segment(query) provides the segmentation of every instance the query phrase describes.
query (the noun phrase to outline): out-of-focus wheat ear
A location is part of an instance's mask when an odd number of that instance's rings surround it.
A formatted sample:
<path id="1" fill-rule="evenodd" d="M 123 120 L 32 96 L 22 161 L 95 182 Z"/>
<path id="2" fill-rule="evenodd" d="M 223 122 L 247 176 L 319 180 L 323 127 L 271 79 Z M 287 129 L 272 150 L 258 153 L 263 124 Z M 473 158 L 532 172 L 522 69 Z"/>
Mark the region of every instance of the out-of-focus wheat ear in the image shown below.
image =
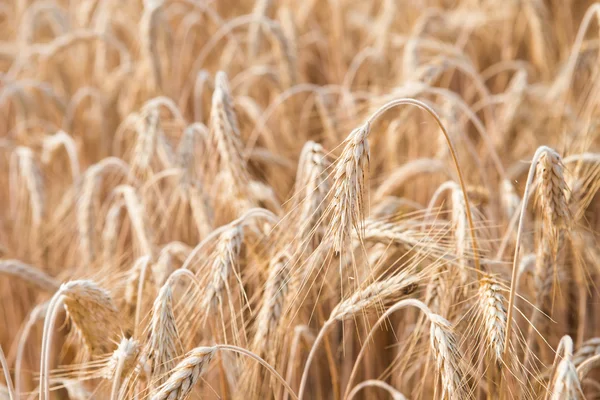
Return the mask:
<path id="1" fill-rule="evenodd" d="M 573 364 L 577 367 L 582 364 L 586 360 L 596 355 L 600 354 L 600 337 L 596 337 L 585 341 L 575 353 L 573 357 Z"/>
<path id="2" fill-rule="evenodd" d="M 154 302 L 151 317 L 149 340 L 145 347 L 144 352 L 151 362 L 152 368 L 153 387 L 157 387 L 165 382 L 166 374 L 175 366 L 175 360 L 180 354 L 182 348 L 179 334 L 173 309 L 173 301 L 172 297 L 173 293 L 171 281 L 167 280 L 160 290 Z"/>
<path id="3" fill-rule="evenodd" d="M 269 9 L 272 4 L 272 0 L 258 0 L 254 2 L 252 14 L 255 20 L 248 26 L 248 52 L 247 56 L 250 61 L 256 58 L 260 50 L 261 42 L 262 19 L 266 17 Z"/>
<path id="4" fill-rule="evenodd" d="M 140 354 L 140 345 L 138 341 L 132 338 L 123 338 L 120 342 L 117 348 L 113 353 L 103 371 L 103 375 L 105 379 L 112 379 L 113 383 L 111 391 L 111 400 L 117 400 L 119 397 L 119 393 L 121 386 L 121 382 L 129 373 L 133 371 L 137 364 L 138 358 Z"/>
<path id="5" fill-rule="evenodd" d="M 506 317 L 506 308 L 505 306 L 506 300 L 502 294 L 500 286 L 493 276 L 486 275 L 480 282 L 480 286 L 478 295 L 479 299 L 479 305 L 485 332 L 485 338 L 486 342 L 493 353 L 497 363 L 502 363 L 503 348 L 505 339 Z"/>
<path id="6" fill-rule="evenodd" d="M 169 369 L 169 375 L 165 382 L 154 390 L 150 395 L 151 400 L 184 400 L 188 398 L 191 393 L 193 388 L 201 376 L 207 369 L 216 351 L 216 347 L 197 347 L 189 352 L 183 360 L 173 368 Z"/>
<path id="7" fill-rule="evenodd" d="M 7 362 L 3 351 L 0 345 L 0 365 L 3 370 L 8 392 L 8 396 L 10 400 L 17 400 L 18 398 L 15 392 Z"/>
<path id="8" fill-rule="evenodd" d="M 74 182 L 79 178 L 80 174 L 79 160 L 78 157 L 77 148 L 72 136 L 61 130 L 51 136 L 44 138 L 43 145 L 42 156 L 41 158 L 43 163 L 47 165 L 52 161 L 55 155 L 62 146 L 67 154 L 72 177 Z"/>
<path id="9" fill-rule="evenodd" d="M 510 220 L 518 210 L 521 200 L 519 196 L 518 196 L 514 187 L 510 181 L 506 179 L 501 181 L 500 189 L 501 201 L 504 213 L 505 219 Z"/>
<path id="10" fill-rule="evenodd" d="M 49 377 L 50 350 L 57 314 L 62 304 L 73 325 L 72 333 L 83 340 L 85 350 L 82 359 L 89 355 L 107 353 L 112 346 L 114 340 L 120 331 L 118 311 L 113 304 L 112 299 L 108 291 L 98 286 L 95 282 L 88 280 L 76 280 L 63 283 L 49 303 L 44 325 L 40 361 L 40 376 L 39 395 L 41 400 L 50 400 Z"/>
<path id="11" fill-rule="evenodd" d="M 14 151 L 11 157 L 10 164 L 9 184 L 10 192 L 10 208 L 13 215 L 18 215 L 18 211 L 22 209 L 28 210 L 28 207 L 19 206 L 24 203 L 28 203 L 31 217 L 30 224 L 30 229 L 26 235 L 28 239 L 29 248 L 35 260 L 39 260 L 41 256 L 40 251 L 42 251 L 40 241 L 43 230 L 42 226 L 46 211 L 45 200 L 45 196 L 42 175 L 36 161 L 32 150 L 27 147 L 19 146 Z M 18 181 L 22 179 L 24 182 L 23 186 Z M 29 218 L 28 216 L 22 216 L 19 218 Z"/>
<path id="12" fill-rule="evenodd" d="M 101 188 L 104 180 L 109 173 L 116 172 L 121 175 L 121 178 L 126 178 L 130 173 L 130 169 L 128 165 L 120 159 L 115 157 L 109 157 L 89 167 L 85 172 L 77 200 L 76 207 L 76 214 L 78 235 L 79 253 L 85 264 L 90 264 L 95 260 L 97 249 L 95 244 L 96 238 L 96 216 L 99 212 L 100 204 L 100 200 L 98 197 L 99 188 Z M 111 257 L 115 253 L 108 253 Z"/>
<path id="13" fill-rule="evenodd" d="M 18 260 L 0 260 L 0 275 L 3 274 L 16 277 L 42 290 L 50 292 L 54 292 L 59 289 L 60 283 L 50 276 L 41 270 Z"/>
<path id="14" fill-rule="evenodd" d="M 157 150 L 160 132 L 162 128 L 160 119 L 159 110 L 156 108 L 150 108 L 137 122 L 136 126 L 137 136 L 133 150 L 131 162 L 131 172 L 133 176 L 143 179 L 148 177 L 152 172 L 152 159 L 155 155 Z"/>
<path id="15" fill-rule="evenodd" d="M 162 78 L 162 69 L 157 47 L 157 31 L 156 27 L 161 16 L 163 0 L 150 0 L 144 2 L 144 10 L 140 22 L 140 37 L 142 41 L 142 51 L 147 63 L 151 69 L 152 84 L 151 89 L 152 92 L 161 89 L 163 85 Z"/>
<path id="16" fill-rule="evenodd" d="M 216 74 L 215 81 L 215 89 L 213 93 L 209 128 L 211 139 L 218 153 L 219 157 L 211 157 L 211 159 L 219 159 L 219 164 L 212 166 L 213 169 L 220 165 L 222 169 L 230 171 L 238 190 L 244 194 L 244 188 L 249 180 L 246 164 L 243 154 L 243 146 L 238 125 L 237 118 L 233 109 L 233 101 L 231 97 L 227 76 L 224 72 L 220 71 Z"/>
<path id="17" fill-rule="evenodd" d="M 361 227 L 365 211 L 365 200 L 366 188 L 365 176 L 368 172 L 370 155 L 368 142 L 367 138 L 370 130 L 370 125 L 366 123 L 352 131 L 345 140 L 345 148 L 335 164 L 332 189 L 333 195 L 330 206 L 331 210 L 331 217 L 329 229 L 333 242 L 334 251 L 340 254 L 348 242 L 354 229 L 358 236 L 362 237 Z"/>
<path id="18" fill-rule="evenodd" d="M 275 45 L 273 51 L 278 61 L 279 71 L 279 79 L 282 89 L 286 90 L 291 88 L 297 84 L 297 57 L 292 46 L 288 42 L 286 37 L 278 24 L 269 24 L 269 28 L 267 31 L 272 38 Z"/>
<path id="19" fill-rule="evenodd" d="M 134 233 L 142 255 L 149 255 L 154 259 L 155 248 L 152 236 L 152 232 L 148 223 L 144 205 L 132 186 L 122 185 L 115 189 L 115 193 L 122 194 L 126 209 L 127 209 Z"/>

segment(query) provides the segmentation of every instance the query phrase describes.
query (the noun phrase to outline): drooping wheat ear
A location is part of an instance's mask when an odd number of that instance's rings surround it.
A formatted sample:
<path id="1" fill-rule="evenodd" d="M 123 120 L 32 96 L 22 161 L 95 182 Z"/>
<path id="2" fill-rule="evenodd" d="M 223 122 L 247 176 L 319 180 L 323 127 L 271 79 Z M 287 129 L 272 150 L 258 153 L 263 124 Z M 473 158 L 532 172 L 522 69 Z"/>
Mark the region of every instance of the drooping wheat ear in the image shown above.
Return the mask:
<path id="1" fill-rule="evenodd" d="M 547 147 L 540 155 L 536 166 L 537 184 L 537 194 L 543 214 L 545 223 L 552 233 L 555 239 L 557 234 L 557 229 L 563 228 L 570 225 L 571 219 L 567 198 L 568 187 L 565 180 L 564 173 L 564 168 L 560 155 L 555 151 Z"/>
<path id="2" fill-rule="evenodd" d="M 261 32 L 262 26 L 261 19 L 267 15 L 268 10 L 272 4 L 272 0 L 259 0 L 254 3 L 254 7 L 252 13 L 256 20 L 249 25 L 248 30 L 248 57 L 251 61 L 257 56 L 260 49 L 261 41 Z"/>
<path id="3" fill-rule="evenodd" d="M 284 252 L 277 255 L 271 260 L 269 268 L 269 274 L 265 286 L 263 297 L 263 303 L 259 311 L 256 321 L 256 332 L 254 338 L 252 347 L 254 352 L 263 357 L 268 346 L 275 350 L 273 335 L 278 326 L 284 310 L 284 302 L 289 288 L 290 256 Z M 273 360 L 268 361 L 273 362 Z"/>
<path id="4" fill-rule="evenodd" d="M 0 274 L 7 274 L 22 279 L 28 283 L 36 286 L 40 289 L 49 292 L 55 292 L 60 286 L 59 282 L 41 270 L 18 260 L 0 260 Z"/>
<path id="5" fill-rule="evenodd" d="M 420 281 L 420 277 L 407 271 L 402 271 L 401 273 L 385 280 L 376 282 L 371 284 L 364 289 L 356 292 L 349 298 L 338 304 L 332 311 L 329 319 L 342 321 L 355 315 L 359 312 L 370 308 L 376 305 L 380 305 L 395 301 L 415 290 L 417 285 Z"/>
<path id="6" fill-rule="evenodd" d="M 115 189 L 115 193 L 122 194 L 129 217 L 142 255 L 150 255 L 153 259 L 155 249 L 152 236 L 152 232 L 148 222 L 144 206 L 134 187 L 127 185 L 122 185 Z"/>
<path id="7" fill-rule="evenodd" d="M 512 268 L 505 343 L 503 356 L 507 356 L 510 341 L 512 318 L 517 285 L 520 245 L 531 188 L 537 169 L 538 175 L 538 196 L 544 215 L 544 233 L 551 233 L 544 238 L 552 245 L 556 253 L 560 229 L 570 224 L 569 211 L 565 193 L 568 189 L 564 179 L 561 158 L 555 151 L 546 146 L 540 146 L 535 153 L 529 170 L 521 206 L 517 236 Z"/>
<path id="8" fill-rule="evenodd" d="M 130 170 L 127 164 L 120 159 L 115 157 L 108 157 L 87 169 L 84 175 L 80 191 L 77 198 L 76 210 L 79 245 L 79 253 L 85 264 L 91 264 L 94 260 L 96 256 L 95 237 L 96 239 L 96 221 L 95 216 L 99 207 L 98 191 L 103 185 L 103 180 L 108 173 L 112 171 L 120 173 L 121 177 L 125 177 L 129 175 Z"/>
<path id="9" fill-rule="evenodd" d="M 176 358 L 180 353 L 181 346 L 179 334 L 176 323 L 176 319 L 173 310 L 173 304 L 171 282 L 168 280 L 161 288 L 154 302 L 152 311 L 149 340 L 145 348 L 144 352 L 152 364 L 152 369 L 153 385 L 157 386 L 162 384 L 166 378 L 166 374 L 174 367 Z"/>
<path id="10" fill-rule="evenodd" d="M 502 295 L 500 286 L 494 277 L 488 275 L 480 280 L 479 301 L 480 312 L 483 320 L 485 332 L 485 338 L 488 345 L 492 350 L 497 362 L 502 362 L 503 349 L 505 337 L 506 319 L 506 309 L 505 305 L 506 301 L 505 297 Z"/>
<path id="11" fill-rule="evenodd" d="M 294 51 L 294 49 L 288 42 L 287 38 L 279 25 L 279 24 L 274 23 L 272 24 L 268 24 L 268 33 L 273 39 L 275 45 L 272 50 L 278 62 L 279 70 L 279 79 L 282 89 L 289 89 L 295 86 L 297 82 L 297 56 Z M 287 107 L 284 104 L 283 107 Z"/>
<path id="12" fill-rule="evenodd" d="M 303 244 L 314 232 L 318 243 L 319 236 L 316 232 L 324 222 L 322 219 L 327 205 L 326 199 L 330 186 L 327 171 L 329 164 L 323 147 L 315 142 L 309 141 L 304 145 L 299 159 L 295 187 L 295 198 L 300 209 L 298 217 L 297 238 Z"/>
<path id="13" fill-rule="evenodd" d="M 181 183 L 185 185 L 195 180 L 196 176 L 195 148 L 198 132 L 202 132 L 207 137 L 207 128 L 203 125 L 199 125 L 203 128 L 198 129 L 196 123 L 186 128 L 180 140 L 177 151 L 177 157 L 176 166 L 182 170 Z"/>
<path id="14" fill-rule="evenodd" d="M 583 363 L 587 359 L 600 354 L 600 337 L 596 337 L 585 341 L 575 353 L 573 357 L 573 364 L 577 367 Z"/>
<path id="15" fill-rule="evenodd" d="M 460 364 L 461 357 L 455 336 L 451 325 L 447 320 L 440 316 L 432 313 L 429 317 L 431 323 L 430 334 L 430 342 L 437 369 L 441 377 L 443 392 L 441 398 L 445 398 L 446 396 L 450 399 L 464 399 L 469 397 L 464 388 L 464 376 Z"/>
<path id="16" fill-rule="evenodd" d="M 571 400 L 584 399 L 585 397 L 582 390 L 576 368 L 573 362 L 573 356 L 572 352 L 573 346 L 572 339 L 568 336 L 564 336 L 561 340 L 559 344 L 553 366 L 552 381 L 546 395 L 546 400 Z"/>
<path id="17" fill-rule="evenodd" d="M 159 133 L 161 129 L 159 110 L 155 108 L 149 110 L 138 121 L 136 125 L 137 136 L 133 150 L 131 162 L 132 167 L 130 172 L 137 177 L 145 177 L 151 173 L 151 164 L 152 158 L 156 153 Z"/>
<path id="18" fill-rule="evenodd" d="M 123 338 L 116 349 L 113 353 L 104 369 L 103 373 L 104 379 L 112 379 L 113 383 L 111 393 L 111 400 L 117 400 L 121 384 L 121 380 L 126 377 L 129 373 L 133 371 L 137 364 L 140 353 L 140 346 L 138 341 L 132 338 Z"/>
<path id="19" fill-rule="evenodd" d="M 202 301 L 202 308 L 207 311 L 207 314 L 211 313 L 218 306 L 223 305 L 223 300 L 224 292 L 229 291 L 229 283 L 233 270 L 237 264 L 243 242 L 244 232 L 241 224 L 233 224 L 219 236 L 219 241 L 214 252 L 214 259 L 211 265 L 211 271 L 212 275 L 211 280 L 206 290 L 205 295 Z"/>
<path id="20" fill-rule="evenodd" d="M 110 293 L 93 282 L 88 280 L 72 281 L 62 284 L 59 291 L 63 297 L 63 302 L 65 309 L 73 324 L 76 334 L 81 337 L 91 354 L 105 353 L 112 348 L 113 340 L 120 331 L 118 312 L 112 300 Z"/>
<path id="21" fill-rule="evenodd" d="M 216 347 L 199 347 L 190 351 L 182 361 L 173 368 L 171 373 L 167 380 L 151 394 L 151 400 L 183 400 L 187 399 L 196 383 L 207 368 L 216 351 Z"/>
<path id="22" fill-rule="evenodd" d="M 365 176 L 368 172 L 370 154 L 369 150 L 368 137 L 370 129 L 369 123 L 365 123 L 351 132 L 345 140 L 344 150 L 336 162 L 334 171 L 333 196 L 331 203 L 331 213 L 330 230 L 333 241 L 334 252 L 340 253 L 350 238 L 353 230 L 362 238 L 362 223 L 365 212 Z"/>
<path id="23" fill-rule="evenodd" d="M 246 162 L 243 156 L 243 147 L 236 116 L 233 107 L 233 102 L 230 92 L 226 72 L 219 71 L 216 75 L 215 80 L 215 89 L 213 93 L 210 120 L 210 135 L 213 142 L 219 155 L 221 168 L 230 172 L 238 189 L 242 191 L 249 179 L 246 167 Z"/>
<path id="24" fill-rule="evenodd" d="M 49 303 L 44 325 L 40 362 L 40 380 L 39 391 L 40 399 L 49 400 L 49 381 L 50 347 L 52 343 L 52 338 L 57 315 L 60 305 L 64 306 L 65 310 L 73 325 L 72 333 L 83 340 L 85 351 L 82 358 L 90 354 L 100 354 L 109 352 L 115 339 L 121 330 L 119 323 L 119 314 L 108 291 L 100 287 L 91 280 L 75 280 L 62 284 Z"/>
<path id="25" fill-rule="evenodd" d="M 152 74 L 152 90 L 154 90 L 162 88 L 162 78 L 161 65 L 157 47 L 157 30 L 156 26 L 161 16 L 160 14 L 162 9 L 163 1 L 161 0 L 150 0 L 148 1 L 144 1 L 144 9 L 140 23 L 140 37 L 143 42 L 142 44 L 143 54 L 151 68 Z"/>
<path id="26" fill-rule="evenodd" d="M 62 147 L 64 148 L 67 155 L 73 180 L 74 182 L 80 175 L 80 170 L 77 149 L 75 142 L 72 136 L 61 130 L 53 135 L 45 138 L 43 142 L 42 161 L 45 164 L 49 164 L 52 160 L 56 152 Z"/>

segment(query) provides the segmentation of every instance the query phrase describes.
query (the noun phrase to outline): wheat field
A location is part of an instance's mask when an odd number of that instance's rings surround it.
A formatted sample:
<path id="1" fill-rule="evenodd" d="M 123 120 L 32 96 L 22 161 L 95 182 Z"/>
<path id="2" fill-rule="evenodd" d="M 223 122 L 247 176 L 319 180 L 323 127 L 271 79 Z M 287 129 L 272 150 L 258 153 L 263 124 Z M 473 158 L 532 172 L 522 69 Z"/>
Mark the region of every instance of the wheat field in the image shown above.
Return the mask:
<path id="1" fill-rule="evenodd" d="M 478 399 L 600 399 L 600 173 L 600 3 L 571 0 L 3 0 L 0 9 L 0 399 L 137 400 L 232 399 L 237 400 Z"/>

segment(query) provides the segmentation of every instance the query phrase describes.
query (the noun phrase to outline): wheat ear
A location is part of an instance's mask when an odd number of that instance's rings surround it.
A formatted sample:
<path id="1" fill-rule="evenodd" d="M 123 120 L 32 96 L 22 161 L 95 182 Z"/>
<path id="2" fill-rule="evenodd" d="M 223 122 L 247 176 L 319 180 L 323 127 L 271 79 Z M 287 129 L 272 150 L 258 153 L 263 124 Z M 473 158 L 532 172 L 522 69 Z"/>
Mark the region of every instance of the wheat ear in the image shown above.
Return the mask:
<path id="1" fill-rule="evenodd" d="M 53 278 L 42 271 L 34 267 L 17 260 L 0 260 L 0 274 L 5 274 L 17 277 L 31 284 L 36 286 L 40 289 L 49 292 L 54 292 L 59 289 L 60 284 Z"/>
<path id="2" fill-rule="evenodd" d="M 17 396 L 15 392 L 10 374 L 10 372 L 8 368 L 8 364 L 1 346 L 0 347 L 0 365 L 3 369 L 9 397 L 10 400 L 17 400 Z"/>
<path id="3" fill-rule="evenodd" d="M 541 172 L 547 175 L 542 175 L 543 183 L 552 187 L 549 189 L 540 189 L 543 196 L 541 196 L 542 204 L 546 217 L 546 221 L 555 227 L 557 223 L 561 224 L 564 222 L 563 217 L 558 218 L 548 215 L 550 209 L 562 210 L 562 203 L 560 191 L 564 189 L 563 183 L 557 182 L 560 178 L 556 175 L 563 170 L 554 167 L 554 162 L 559 163 L 560 158 L 556 158 L 557 152 L 546 146 L 541 146 L 536 151 L 532 160 L 527 179 L 523 197 L 519 219 L 515 249 L 513 260 L 509 300 L 504 349 L 504 359 L 508 355 L 510 340 L 513 310 L 516 292 L 516 286 L 518 275 L 518 268 L 520 244 L 525 218 L 526 211 L 529 200 L 530 193 L 537 166 L 543 156 L 544 158 L 544 168 Z M 556 192 L 556 200 L 551 194 Z"/>

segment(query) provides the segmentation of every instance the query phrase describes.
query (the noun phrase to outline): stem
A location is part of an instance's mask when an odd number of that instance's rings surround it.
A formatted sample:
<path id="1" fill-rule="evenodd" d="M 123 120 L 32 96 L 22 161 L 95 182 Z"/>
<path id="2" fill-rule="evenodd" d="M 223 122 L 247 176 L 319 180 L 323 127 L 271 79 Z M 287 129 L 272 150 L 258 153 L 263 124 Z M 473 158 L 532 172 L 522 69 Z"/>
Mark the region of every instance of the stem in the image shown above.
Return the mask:
<path id="1" fill-rule="evenodd" d="M 326 335 L 324 338 L 324 344 L 332 382 L 331 382 L 333 390 L 333 396 L 334 400 L 338 400 L 340 399 L 338 371 L 335 362 L 333 355 L 329 338 Z M 320 319 L 324 319 L 323 314 L 322 307 L 320 303 L 317 309 L 318 315 Z"/>
<path id="2" fill-rule="evenodd" d="M 511 284 L 510 289 L 508 311 L 507 316 L 506 333 L 504 347 L 503 358 L 507 359 L 509 347 L 512 323 L 512 317 L 516 291 L 516 286 L 518 271 L 518 265 L 520 244 L 529 196 L 530 188 L 532 184 L 535 173 L 535 168 L 541 155 L 546 151 L 551 150 L 545 146 L 540 146 L 534 155 L 529 171 L 522 202 L 516 241 L 512 269 Z"/>
<path id="3" fill-rule="evenodd" d="M 362 382 L 353 388 L 353 389 L 350 393 L 347 398 L 349 400 L 353 399 L 356 394 L 362 389 L 368 387 L 378 387 L 383 389 L 389 392 L 394 400 L 406 400 L 405 396 L 400 393 L 400 392 L 390 385 L 385 382 L 378 380 L 373 379 L 371 380 L 367 380 Z"/>
<path id="4" fill-rule="evenodd" d="M 111 391 L 111 400 L 118 400 L 118 396 L 120 387 L 121 375 L 123 370 L 124 358 L 125 357 L 120 357 L 118 363 L 117 367 L 115 371 L 115 374 Z"/>
<path id="5" fill-rule="evenodd" d="M 139 261 L 143 263 L 141 268 L 138 286 L 135 315 L 134 324 L 134 332 L 133 337 L 138 337 L 137 335 L 140 318 L 142 302 L 141 300 L 143 295 L 143 290 L 147 272 L 147 268 L 150 260 L 150 256 L 144 256 L 144 259 Z"/>
<path id="6" fill-rule="evenodd" d="M 30 314 L 19 339 L 15 361 L 15 392 L 18 398 L 20 398 L 21 379 L 20 379 L 22 368 L 22 363 L 27 340 L 33 327 L 41 316 L 45 317 L 49 302 L 44 302 L 34 308 Z"/>
<path id="7" fill-rule="evenodd" d="M 354 363 L 344 394 L 343 399 L 348 399 L 353 397 L 348 394 L 353 381 L 358 371 L 357 367 L 367 348 L 366 344 L 370 341 L 377 327 L 387 318 L 393 313 L 398 310 L 408 306 L 413 306 L 418 308 L 428 316 L 432 313 L 426 305 L 420 301 L 415 299 L 405 299 L 407 300 L 402 300 L 396 303 L 387 310 L 377 321 L 371 328 L 368 335 L 364 341 L 365 345 L 363 345 Z"/>
<path id="8" fill-rule="evenodd" d="M 49 389 L 49 378 L 50 348 L 55 324 L 56 315 L 63 298 L 62 291 L 60 288 L 52 298 L 50 302 L 44 323 L 41 354 L 40 360 L 39 397 L 40 400 L 50 400 Z"/>
<path id="9" fill-rule="evenodd" d="M 277 371 L 263 359 L 261 357 L 250 351 L 233 345 L 219 344 L 214 347 L 221 350 L 227 350 L 235 352 L 252 358 L 258 362 L 268 370 L 272 375 L 276 377 L 289 393 L 294 400 L 298 400 L 297 396 L 286 381 L 285 381 Z"/>
<path id="10" fill-rule="evenodd" d="M 303 399 L 303 394 L 305 390 L 308 379 L 308 374 L 310 366 L 316 354 L 316 350 L 320 342 L 336 320 L 334 319 L 330 319 L 325 322 L 314 342 L 307 359 L 303 372 L 300 386 L 298 394 L 298 399 L 301 400 Z"/>
<path id="11" fill-rule="evenodd" d="M 467 220 L 468 220 L 471 239 L 473 250 L 473 256 L 476 270 L 481 274 L 481 268 L 477 241 L 471 211 L 471 207 L 463 177 L 462 171 L 460 167 L 454 146 L 448 133 L 440 118 L 434 110 L 426 103 L 415 99 L 405 98 L 400 98 L 389 102 L 382 106 L 369 117 L 365 124 L 371 124 L 386 111 L 398 105 L 408 104 L 416 106 L 428 112 L 436 121 L 443 133 L 447 142 L 453 162 L 454 162 L 466 207 Z"/>
<path id="12" fill-rule="evenodd" d="M 0 348 L 0 365 L 1 365 L 4 372 L 4 374 L 7 386 L 9 398 L 11 400 L 17 400 L 17 399 L 12 383 L 12 381 L 8 367 L 8 365 L 1 345 Z"/>

